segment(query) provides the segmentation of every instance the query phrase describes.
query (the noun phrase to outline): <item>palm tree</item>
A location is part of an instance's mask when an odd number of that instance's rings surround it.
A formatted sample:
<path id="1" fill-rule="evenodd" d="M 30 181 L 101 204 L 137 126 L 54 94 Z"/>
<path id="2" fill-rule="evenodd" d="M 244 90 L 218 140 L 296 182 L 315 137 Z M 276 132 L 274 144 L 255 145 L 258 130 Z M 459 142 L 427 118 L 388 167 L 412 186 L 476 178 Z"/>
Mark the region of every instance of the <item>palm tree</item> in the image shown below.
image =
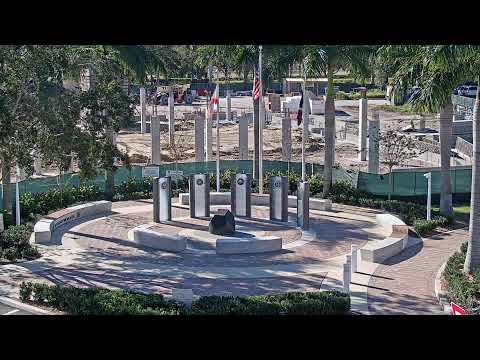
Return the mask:
<path id="1" fill-rule="evenodd" d="M 479 69 L 480 65 L 480 46 L 452 46 L 411 46 L 401 49 L 389 47 L 379 50 L 382 56 L 387 54 L 396 69 L 394 77 L 395 82 L 401 79 L 411 84 L 416 82 L 419 87 L 417 95 L 413 101 L 413 107 L 419 110 L 434 111 L 441 110 L 440 121 L 440 135 L 444 134 L 448 137 L 450 133 L 451 121 L 451 94 L 454 88 L 465 81 L 476 78 L 480 89 Z M 480 141 L 480 95 L 477 88 L 473 119 L 474 154 L 472 165 L 472 176 L 470 214 L 470 233 L 467 252 L 463 271 L 470 274 L 480 267 Z M 447 198 L 443 202 L 443 213 L 450 214 L 454 211 L 448 211 L 450 194 L 443 192 L 449 182 L 449 161 L 442 160 L 442 196 Z M 450 155 L 450 145 L 448 141 L 443 141 L 444 147 L 448 146 L 448 150 L 442 151 L 442 156 Z"/>
<path id="2" fill-rule="evenodd" d="M 368 56 L 372 52 L 372 48 L 367 46 L 344 46 L 346 45 L 332 46 L 305 46 L 302 53 L 310 67 L 310 72 L 322 73 L 322 69 L 327 69 L 327 87 L 325 105 L 325 149 L 324 172 L 324 181 L 323 196 L 327 197 L 331 190 L 333 177 L 333 168 L 335 157 L 335 135 L 336 131 L 335 118 L 335 109 L 333 89 L 333 78 L 335 70 L 340 67 L 365 77 L 368 72 Z"/>
<path id="3" fill-rule="evenodd" d="M 451 95 L 454 88 L 470 77 L 470 67 L 464 60 L 467 55 L 466 48 L 461 46 L 432 45 L 428 46 L 385 46 L 378 51 L 382 62 L 392 65 L 394 72 L 391 82 L 394 87 L 405 86 L 418 86 L 412 102 L 414 110 L 440 113 L 441 180 L 441 186 L 440 213 L 450 218 L 453 214 L 451 185 L 450 174 L 450 161 L 453 113 Z"/>

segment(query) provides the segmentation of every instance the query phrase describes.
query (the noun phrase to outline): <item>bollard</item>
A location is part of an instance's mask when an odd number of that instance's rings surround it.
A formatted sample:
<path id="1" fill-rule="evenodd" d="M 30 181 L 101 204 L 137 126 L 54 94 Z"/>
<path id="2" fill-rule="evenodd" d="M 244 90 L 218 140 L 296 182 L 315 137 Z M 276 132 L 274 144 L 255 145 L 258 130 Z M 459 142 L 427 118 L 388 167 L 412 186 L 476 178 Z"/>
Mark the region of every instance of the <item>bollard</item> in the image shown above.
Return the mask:
<path id="1" fill-rule="evenodd" d="M 351 274 L 356 273 L 357 271 L 358 246 L 356 245 L 351 245 Z"/>
<path id="2" fill-rule="evenodd" d="M 4 231 L 4 227 L 3 214 L 0 214 L 0 233 Z"/>
<path id="3" fill-rule="evenodd" d="M 288 220 L 288 181 L 287 177 L 281 176 L 271 176 L 270 179 L 270 220 L 274 220 L 278 221 L 287 222 Z"/>
<path id="4" fill-rule="evenodd" d="M 161 222 L 160 221 L 159 216 L 159 177 L 154 177 L 153 180 L 153 207 L 153 221 L 157 223 Z"/>
<path id="5" fill-rule="evenodd" d="M 158 217 L 159 221 L 172 221 L 171 202 L 171 176 L 166 177 L 162 177 L 158 179 L 158 203 L 157 205 L 159 209 L 158 213 Z"/>

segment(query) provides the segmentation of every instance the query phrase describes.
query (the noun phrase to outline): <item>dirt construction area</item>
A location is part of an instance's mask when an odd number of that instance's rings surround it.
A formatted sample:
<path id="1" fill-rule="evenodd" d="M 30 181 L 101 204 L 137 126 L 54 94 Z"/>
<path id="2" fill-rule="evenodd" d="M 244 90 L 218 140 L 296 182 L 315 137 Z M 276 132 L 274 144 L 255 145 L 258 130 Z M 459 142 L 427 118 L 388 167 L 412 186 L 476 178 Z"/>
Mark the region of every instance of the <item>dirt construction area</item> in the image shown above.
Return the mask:
<path id="1" fill-rule="evenodd" d="M 346 169 L 367 171 L 367 161 L 358 161 L 358 128 L 359 106 L 358 100 L 336 100 L 335 104 L 336 112 L 336 163 Z M 194 161 L 195 157 L 194 148 L 194 126 L 193 115 L 195 111 L 205 111 L 206 105 L 206 100 L 202 99 L 190 105 L 175 105 L 175 150 L 169 146 L 167 122 L 161 128 L 161 146 L 162 162 L 183 161 Z M 141 134 L 139 125 L 135 128 L 121 130 L 117 137 L 117 144 L 120 150 L 128 152 L 132 163 L 146 164 L 150 161 L 151 153 L 151 137 L 149 133 Z M 310 115 L 309 127 L 310 131 L 306 157 L 307 162 L 324 163 L 324 141 L 323 137 L 324 115 Z M 282 114 L 273 113 L 271 124 L 266 125 L 264 129 L 264 159 L 271 160 L 281 160 L 282 156 L 281 121 Z M 234 122 L 227 122 L 220 119 L 220 153 L 221 159 L 239 159 L 239 125 Z M 381 131 L 389 128 L 400 129 L 413 124 L 418 125 L 420 116 L 416 115 L 396 113 L 377 109 L 379 113 Z M 292 161 L 301 161 L 301 129 L 297 125 L 296 114 L 292 114 Z M 231 98 L 231 110 L 239 116 L 253 112 L 252 98 L 247 96 Z M 249 125 L 248 133 L 249 159 L 253 159 L 254 149 L 254 130 L 253 121 Z M 370 119 L 372 110 L 379 105 L 387 104 L 387 100 L 368 100 L 368 118 Z M 434 166 L 423 158 L 412 159 L 406 166 Z M 168 120 L 168 106 L 157 106 L 155 110 L 158 115 L 165 115 Z M 432 128 L 438 128 L 438 119 L 427 119 L 426 126 Z M 216 131 L 215 122 L 212 132 L 213 139 L 212 143 L 214 157 L 216 153 Z M 220 98 L 220 112 L 226 112 L 226 98 Z M 147 106 L 147 114 L 151 114 L 153 110 L 152 106 Z M 386 172 L 387 168 L 381 165 L 381 172 Z"/>

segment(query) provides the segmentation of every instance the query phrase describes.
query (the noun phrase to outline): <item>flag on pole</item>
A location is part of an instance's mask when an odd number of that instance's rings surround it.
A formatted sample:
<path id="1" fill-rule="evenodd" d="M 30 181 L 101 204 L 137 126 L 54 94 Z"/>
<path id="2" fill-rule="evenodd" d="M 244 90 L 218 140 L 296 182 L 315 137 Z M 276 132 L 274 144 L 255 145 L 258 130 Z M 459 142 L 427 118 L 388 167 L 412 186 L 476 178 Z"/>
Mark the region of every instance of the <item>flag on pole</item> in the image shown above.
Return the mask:
<path id="1" fill-rule="evenodd" d="M 211 114 L 215 111 L 217 110 L 219 102 L 219 85 L 217 84 L 215 89 L 214 93 L 213 93 L 209 103 L 209 109 Z"/>
<path id="2" fill-rule="evenodd" d="M 304 95 L 302 90 L 301 92 L 301 100 L 300 98 L 299 108 L 297 114 L 297 125 L 300 126 L 302 122 L 303 112 L 303 107 Z"/>
<path id="3" fill-rule="evenodd" d="M 254 85 L 253 89 L 252 94 L 254 100 L 258 100 L 260 96 L 260 84 L 259 80 L 258 71 L 256 71 L 254 77 Z"/>

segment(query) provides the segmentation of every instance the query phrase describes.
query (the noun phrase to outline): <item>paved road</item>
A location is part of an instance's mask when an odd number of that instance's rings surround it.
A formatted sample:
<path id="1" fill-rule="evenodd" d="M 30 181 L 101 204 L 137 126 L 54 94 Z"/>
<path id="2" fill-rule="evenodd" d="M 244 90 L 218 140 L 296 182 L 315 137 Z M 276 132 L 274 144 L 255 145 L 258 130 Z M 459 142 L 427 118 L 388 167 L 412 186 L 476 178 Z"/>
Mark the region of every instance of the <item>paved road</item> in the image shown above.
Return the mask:
<path id="1" fill-rule="evenodd" d="M 33 314 L 24 310 L 17 309 L 11 306 L 5 305 L 1 303 L 0 304 L 0 315 L 33 315 Z"/>

